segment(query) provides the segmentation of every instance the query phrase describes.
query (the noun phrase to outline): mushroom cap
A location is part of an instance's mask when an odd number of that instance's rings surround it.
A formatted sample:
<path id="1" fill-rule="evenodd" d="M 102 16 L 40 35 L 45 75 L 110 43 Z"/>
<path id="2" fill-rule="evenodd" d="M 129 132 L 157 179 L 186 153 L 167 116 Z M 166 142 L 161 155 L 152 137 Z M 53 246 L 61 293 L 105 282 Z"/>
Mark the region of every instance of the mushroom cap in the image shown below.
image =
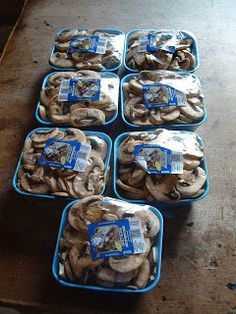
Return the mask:
<path id="1" fill-rule="evenodd" d="M 111 257 L 109 259 L 109 266 L 114 270 L 121 273 L 126 273 L 131 272 L 139 268 L 148 254 L 150 250 L 151 244 L 149 239 L 147 238 L 145 238 L 146 250 L 146 252 L 141 254 L 129 255 L 119 258 Z"/>
<path id="2" fill-rule="evenodd" d="M 205 183 L 207 178 L 205 171 L 200 167 L 198 167 L 198 168 L 192 171 L 188 171 L 184 170 L 183 174 L 177 176 L 179 180 L 176 186 L 176 189 L 180 192 L 182 196 L 186 196 L 187 197 L 192 195 L 197 194 L 198 191 L 201 190 Z"/>

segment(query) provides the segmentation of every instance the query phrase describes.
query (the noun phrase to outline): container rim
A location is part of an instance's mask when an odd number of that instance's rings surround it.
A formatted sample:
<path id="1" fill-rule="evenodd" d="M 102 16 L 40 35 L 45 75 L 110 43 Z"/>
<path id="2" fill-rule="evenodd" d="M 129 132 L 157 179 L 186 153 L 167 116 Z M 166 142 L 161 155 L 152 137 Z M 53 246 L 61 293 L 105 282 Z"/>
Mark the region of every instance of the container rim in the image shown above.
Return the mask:
<path id="1" fill-rule="evenodd" d="M 12 181 L 12 185 L 14 190 L 18 193 L 25 196 L 29 197 L 33 197 L 58 200 L 65 201 L 70 201 L 74 199 L 67 197 L 60 197 L 51 195 L 43 194 L 36 194 L 23 191 L 17 186 L 18 180 L 17 176 L 20 167 L 23 154 L 23 150 L 22 148 L 17 164 L 16 169 L 15 169 Z M 112 141 L 110 137 L 106 134 L 102 132 L 96 131 L 89 131 L 85 130 L 83 131 L 86 135 L 91 136 L 95 135 L 105 140 L 107 144 L 107 148 L 108 148 L 106 159 L 104 163 L 104 185 L 102 191 L 98 194 L 101 195 L 104 193 L 106 186 L 106 176 L 108 173 L 110 169 L 110 160 L 112 148 Z M 51 128 L 45 127 L 40 127 L 32 130 L 28 133 L 25 139 L 23 147 L 25 143 L 34 132 L 42 130 L 47 130 Z M 58 128 L 61 130 L 65 130 L 69 128 L 67 128 Z"/>
<path id="2" fill-rule="evenodd" d="M 167 129 L 178 130 L 185 130 L 193 128 L 194 129 L 206 122 L 207 116 L 207 110 L 205 106 L 204 105 L 203 111 L 204 109 L 204 115 L 201 119 L 197 121 L 192 123 L 180 124 L 176 124 L 170 125 L 172 124 L 153 125 L 142 126 L 138 125 L 132 123 L 127 120 L 124 111 L 124 99 L 125 99 L 123 90 L 123 86 L 129 79 L 130 78 L 134 77 L 140 74 L 140 72 L 135 72 L 137 73 L 130 73 L 126 75 L 121 79 L 120 86 L 120 99 L 121 117 L 125 124 L 132 128 L 143 130 L 144 129 L 153 129 L 159 127 Z M 200 82 L 198 78 L 194 73 L 190 73 L 186 71 L 178 71 L 177 74 L 184 75 L 191 75 L 195 77 Z M 173 71 L 165 70 L 154 70 L 157 71 L 162 71 L 171 72 Z"/>
<path id="3" fill-rule="evenodd" d="M 204 193 L 199 196 L 195 198 L 186 198 L 181 200 L 169 202 L 154 201 L 150 201 L 143 199 L 130 199 L 126 198 L 119 193 L 118 191 L 116 182 L 117 178 L 117 170 L 118 158 L 117 154 L 120 142 L 132 132 L 125 132 L 117 136 L 114 142 L 114 155 L 113 164 L 114 168 L 113 175 L 113 187 L 116 197 L 122 200 L 135 203 L 141 203 L 139 204 L 145 203 L 150 205 L 157 206 L 160 208 L 174 206 L 187 205 L 200 200 L 204 198 L 208 195 L 210 188 L 210 186 L 208 170 L 206 162 L 206 157 L 201 161 L 201 165 L 206 173 L 206 177 L 207 177 L 205 184 L 204 183 L 205 188 Z M 205 145 L 202 139 L 199 135 L 198 133 L 185 130 L 170 130 L 173 131 L 179 131 L 185 133 L 192 133 L 196 134 L 197 137 L 204 149 Z M 154 130 L 146 130 L 147 133 L 150 133 Z M 144 130 L 140 130 L 141 133 Z"/>
<path id="4" fill-rule="evenodd" d="M 119 100 L 119 96 L 120 80 L 119 76 L 115 73 L 114 72 L 104 71 L 105 72 L 101 72 L 101 75 L 107 74 L 111 74 L 113 77 L 118 79 L 119 86 L 118 90 L 117 105 L 117 109 L 115 112 L 114 116 L 103 124 L 102 125 L 92 126 L 81 127 L 81 129 L 85 129 L 89 128 L 92 129 L 94 128 L 99 129 L 107 126 L 114 122 L 117 118 L 118 114 Z M 43 120 L 40 116 L 39 112 L 39 108 L 41 104 L 41 102 L 42 101 L 38 100 L 34 114 L 36 120 L 41 124 L 45 126 L 57 126 L 66 127 L 66 125 L 64 124 L 56 124 L 52 122 Z M 46 75 L 43 80 L 40 90 L 41 91 L 44 87 L 45 89 L 48 80 L 50 76 L 60 73 L 55 71 Z M 59 71 L 62 72 L 67 72 L 65 71 Z M 72 71 L 67 71 L 70 72 Z"/>
<path id="5" fill-rule="evenodd" d="M 116 35 L 124 35 L 124 38 L 123 47 L 120 60 L 119 65 L 115 67 L 110 69 L 105 69 L 98 72 L 116 71 L 121 67 L 123 58 L 124 50 L 125 37 L 125 33 L 121 30 L 113 28 L 99 28 L 97 29 L 102 31 L 102 30 L 106 32 L 113 32 L 113 31 L 118 34 Z M 78 70 L 75 68 L 60 68 L 55 66 L 50 63 L 50 61 L 49 59 L 48 66 L 57 71 L 73 71 Z M 69 28 L 63 28 L 58 31 L 55 36 L 55 39 L 60 33 L 66 30 L 74 30 L 72 29 L 81 30 L 89 30 L 89 28 L 81 28 L 71 27 L 73 28 L 67 27 Z M 52 46 L 50 56 L 55 52 L 55 40 L 54 38 L 54 42 Z"/>
<path id="6" fill-rule="evenodd" d="M 194 73 L 200 66 L 199 53 L 198 48 L 198 44 L 197 40 L 195 36 L 192 32 L 186 30 L 170 29 L 154 29 L 144 28 L 142 29 L 133 29 L 129 31 L 126 35 L 125 40 L 124 52 L 123 59 L 124 67 L 125 67 L 127 71 L 137 73 L 141 71 L 142 70 L 135 70 L 130 68 L 126 63 L 126 56 L 128 48 L 128 38 L 133 32 L 142 31 L 178 31 L 182 32 L 186 34 L 193 39 L 193 47 L 195 51 L 196 65 L 194 68 L 194 69 L 186 71 L 189 73 Z M 173 70 L 173 71 L 178 73 L 180 71 L 176 70 Z"/>
<path id="7" fill-rule="evenodd" d="M 164 228 L 163 223 L 163 219 L 162 215 L 159 210 L 155 207 L 149 205 L 149 209 L 158 217 L 160 224 L 160 229 L 157 235 L 157 242 L 156 249 L 158 250 L 157 267 L 157 271 L 155 279 L 146 287 L 138 290 L 125 289 L 119 288 L 110 288 L 102 287 L 94 285 L 83 285 L 67 282 L 59 278 L 57 270 L 58 260 L 58 255 L 60 243 L 60 239 L 63 233 L 64 227 L 67 222 L 67 215 L 69 210 L 71 206 L 79 200 L 75 200 L 67 204 L 62 213 L 60 225 L 55 249 L 53 258 L 52 267 L 52 273 L 57 282 L 64 286 L 68 287 L 85 289 L 90 290 L 105 292 L 110 292 L 115 293 L 113 292 L 132 293 L 142 293 L 147 292 L 151 290 L 156 286 L 160 279 L 161 270 L 162 256 L 163 229 Z M 109 204 L 109 199 L 108 201 L 105 196 L 104 199 Z"/>

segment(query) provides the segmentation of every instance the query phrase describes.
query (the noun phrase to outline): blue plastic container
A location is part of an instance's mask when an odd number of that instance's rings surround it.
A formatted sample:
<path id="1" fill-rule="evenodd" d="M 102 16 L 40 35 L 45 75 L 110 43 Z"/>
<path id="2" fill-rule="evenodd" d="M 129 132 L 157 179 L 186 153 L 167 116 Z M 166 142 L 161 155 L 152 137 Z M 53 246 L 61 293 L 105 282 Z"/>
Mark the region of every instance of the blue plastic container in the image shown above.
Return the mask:
<path id="1" fill-rule="evenodd" d="M 158 218 L 160 222 L 160 228 L 159 232 L 156 237 L 155 244 L 157 260 L 156 271 L 155 279 L 146 287 L 138 290 L 134 290 L 123 288 L 112 288 L 102 287 L 94 285 L 82 285 L 66 281 L 60 278 L 58 268 L 59 263 L 58 252 L 59 254 L 60 238 L 62 237 L 64 228 L 68 221 L 68 212 L 70 208 L 73 204 L 78 201 L 73 201 L 66 206 L 63 212 L 59 229 L 58 237 L 55 250 L 52 267 L 52 271 L 53 275 L 57 282 L 64 286 L 74 288 L 78 288 L 85 289 L 102 292 L 111 292 L 134 293 L 141 293 L 148 292 L 156 286 L 160 279 L 161 268 L 162 252 L 163 227 L 163 219 L 161 213 L 154 207 L 150 206 L 149 208 Z M 103 199 L 108 203 L 109 203 L 109 200 Z"/>
<path id="2" fill-rule="evenodd" d="M 125 34 L 123 31 L 111 28 L 100 28 L 102 29 L 98 29 L 98 30 L 113 34 L 122 35 L 124 35 L 124 40 L 125 38 Z M 121 56 L 119 65 L 113 68 L 109 69 L 101 70 L 101 72 L 114 71 L 118 71 L 122 64 L 123 55 L 124 51 L 122 49 L 121 54 Z M 53 69 L 57 71 L 70 71 L 79 70 L 76 68 L 60 68 L 53 65 L 52 65 L 49 60 L 49 66 Z M 62 28 L 56 35 L 56 37 L 62 32 L 66 30 L 71 30 L 75 29 L 81 31 L 81 30 L 85 30 L 87 31 L 90 29 L 82 28 Z M 56 50 L 55 43 L 54 42 L 51 52 L 51 56 Z M 121 46 L 124 47 L 124 44 Z"/>
<path id="3" fill-rule="evenodd" d="M 194 131 L 202 124 L 206 121 L 207 117 L 207 110 L 204 106 L 204 116 L 199 120 L 190 124 L 172 124 L 152 125 L 148 126 L 148 125 L 144 126 L 140 126 L 136 124 L 134 124 L 126 119 L 124 111 L 124 106 L 125 98 L 123 90 L 123 87 L 124 83 L 129 82 L 133 77 L 137 77 L 137 74 L 132 73 L 123 77 L 121 81 L 120 93 L 121 113 L 122 119 L 126 125 L 133 129 L 139 130 L 147 129 L 151 129 L 159 127 L 172 130 L 183 130 Z M 178 74 L 188 74 L 187 72 L 179 71 Z M 196 76 L 192 74 L 192 75 L 196 77 Z"/>
<path id="4" fill-rule="evenodd" d="M 185 39 L 191 39 L 193 40 L 192 47 L 192 51 L 195 57 L 195 65 L 194 69 L 186 71 L 189 73 L 192 73 L 196 71 L 199 67 L 200 65 L 198 49 L 197 40 L 195 36 L 190 32 L 183 30 L 179 30 L 181 32 L 186 36 Z M 130 68 L 126 63 L 126 57 L 128 50 L 128 39 L 131 34 L 138 31 L 176 31 L 178 30 L 169 29 L 164 29 L 159 30 L 155 29 L 133 29 L 126 34 L 125 44 L 124 55 L 124 65 L 126 69 L 130 72 L 139 72 L 142 70 L 135 70 Z M 180 72 L 177 70 L 171 70 L 173 71 Z"/>
<path id="5" fill-rule="evenodd" d="M 56 124 L 52 122 L 43 120 L 40 116 L 39 110 L 39 106 L 41 105 L 40 99 L 37 103 L 35 113 L 35 117 L 37 121 L 41 124 L 45 126 L 51 127 L 54 126 L 68 127 L 72 127 L 74 126 L 69 126 L 64 124 L 60 125 L 61 124 Z M 118 115 L 118 109 L 119 97 L 118 95 L 117 104 L 117 110 L 112 118 L 104 123 L 105 124 L 93 126 L 81 127 L 81 129 L 88 129 L 88 128 L 93 130 L 96 129 L 100 129 L 104 127 L 108 127 L 109 125 L 115 121 Z M 53 73 L 49 73 L 44 79 L 41 88 L 42 89 L 46 87 L 49 77 L 58 72 L 51 72 Z M 111 77 L 117 78 L 120 85 L 120 79 L 118 75 L 114 73 L 104 72 L 102 74 L 101 72 L 101 77 L 104 74 L 108 75 L 107 74 L 111 75 Z M 60 72 L 64 72 L 66 71 L 62 71 Z"/>
<path id="6" fill-rule="evenodd" d="M 122 196 L 122 190 L 120 193 L 120 188 L 118 187 L 116 183 L 118 175 L 118 151 L 120 143 L 128 136 L 130 132 L 127 132 L 120 134 L 116 139 L 114 143 L 114 163 L 113 182 L 113 186 L 115 194 L 119 199 L 135 203 L 144 203 L 156 206 L 161 209 L 165 207 L 178 206 L 182 206 L 191 205 L 193 202 L 198 201 L 206 197 L 209 192 L 209 179 L 207 166 L 205 157 L 202 161 L 200 165 L 204 170 L 206 172 L 207 178 L 206 182 L 204 186 L 204 190 L 205 190 L 203 194 L 196 198 L 187 198 L 175 201 L 169 202 L 165 202 L 156 201 L 152 202 L 145 199 L 129 199 Z M 198 138 L 200 142 L 204 147 L 204 145 L 203 141 L 199 135 L 195 133 L 198 137 Z M 182 132 L 186 133 L 190 133 L 192 132 L 184 131 Z M 150 129 L 149 131 L 148 129 L 147 133 L 151 133 Z"/>
<path id="7" fill-rule="evenodd" d="M 36 194 L 30 193 L 20 190 L 20 189 L 17 184 L 18 180 L 18 179 L 17 175 L 21 165 L 21 160 L 23 155 L 23 151 L 22 151 L 15 170 L 12 182 L 13 187 L 16 192 L 22 195 L 27 196 L 47 199 L 66 200 L 72 200 L 72 198 L 67 198 L 59 197 L 51 195 L 43 194 Z M 109 165 L 112 147 L 112 141 L 110 137 L 106 134 L 101 132 L 85 131 L 84 132 L 87 136 L 91 136 L 95 135 L 101 138 L 105 141 L 106 141 L 108 150 L 106 159 L 104 163 L 104 185 L 103 189 L 100 194 L 101 195 L 104 193 L 106 185 L 106 179 L 109 173 L 110 166 Z M 44 127 L 42 128 L 37 128 L 28 133 L 29 134 L 26 136 L 25 143 L 33 133 L 37 131 L 51 129 L 49 128 Z M 66 130 L 66 128 L 59 128 L 62 130 Z"/>

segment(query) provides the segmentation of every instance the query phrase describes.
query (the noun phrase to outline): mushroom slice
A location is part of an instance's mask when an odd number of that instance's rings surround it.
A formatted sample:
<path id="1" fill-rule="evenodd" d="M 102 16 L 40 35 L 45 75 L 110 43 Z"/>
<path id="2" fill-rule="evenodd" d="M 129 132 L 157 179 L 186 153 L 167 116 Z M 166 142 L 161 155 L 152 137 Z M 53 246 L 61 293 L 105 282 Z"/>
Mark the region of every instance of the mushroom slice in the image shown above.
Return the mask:
<path id="1" fill-rule="evenodd" d="M 133 283 L 133 285 L 140 289 L 145 287 L 149 280 L 150 272 L 150 264 L 148 259 L 146 258 L 143 262 L 139 269 L 139 271 L 137 277 Z"/>
<path id="2" fill-rule="evenodd" d="M 40 130 L 39 130 L 33 133 L 31 136 L 32 141 L 37 144 L 44 144 L 49 138 L 53 138 L 56 137 L 59 131 L 59 129 L 57 128 L 50 128 L 52 129 Z"/>
<path id="3" fill-rule="evenodd" d="M 141 168 L 137 167 L 135 169 L 134 167 L 134 171 L 133 169 L 131 175 L 128 179 L 128 183 L 132 186 L 135 186 L 136 185 L 142 181 L 146 175 L 147 174 L 146 171 Z"/>
<path id="4" fill-rule="evenodd" d="M 191 105 L 187 102 L 185 105 L 185 106 L 180 107 L 180 112 L 187 117 L 191 119 L 196 120 L 202 118 L 204 115 L 204 110 L 198 106 L 195 106 Z"/>
<path id="5" fill-rule="evenodd" d="M 143 198 L 144 196 L 144 191 L 141 189 L 135 188 L 124 183 L 119 179 L 118 178 L 116 182 L 119 187 L 124 190 L 128 192 L 130 192 L 134 194 L 139 198 Z"/>
<path id="6" fill-rule="evenodd" d="M 191 171 L 188 171 L 184 170 L 183 174 L 179 175 L 178 176 L 178 182 L 176 186 L 176 189 L 180 192 L 182 196 L 187 197 L 195 194 L 200 190 L 201 190 L 205 183 L 207 178 L 206 175 L 205 171 L 200 167 L 196 169 Z"/>
<path id="7" fill-rule="evenodd" d="M 95 78 L 99 79 L 101 78 L 101 74 L 97 72 L 89 70 L 79 70 L 81 71 L 77 71 L 75 75 L 77 76 L 75 77 L 91 78 Z"/>
<path id="8" fill-rule="evenodd" d="M 73 128 L 69 128 L 64 131 L 65 133 L 64 139 L 67 139 L 73 141 L 82 142 L 86 142 L 87 140 L 86 136 L 83 131 L 82 131 L 78 129 Z"/>
<path id="9" fill-rule="evenodd" d="M 63 233 L 63 238 L 61 238 L 60 244 L 62 248 L 70 249 L 71 248 L 74 246 L 76 246 L 80 249 L 82 249 L 83 245 L 88 241 L 88 239 L 87 235 L 78 231 L 73 228 L 68 224 L 69 225 L 66 225 L 64 230 Z"/>
<path id="10" fill-rule="evenodd" d="M 86 211 L 89 206 L 90 210 L 93 210 L 90 208 L 96 208 L 96 213 L 94 213 L 95 216 L 92 216 L 93 221 L 95 217 L 99 220 L 101 220 L 104 213 L 101 208 L 101 206 L 103 198 L 100 196 L 89 196 L 91 197 L 87 197 L 73 205 L 70 209 L 68 216 L 68 220 L 71 226 L 75 229 L 81 232 L 86 233 L 87 233 L 88 229 L 88 224 L 92 223 L 87 219 L 91 219 L 91 213 L 91 212 L 87 215 L 86 216 Z"/>
<path id="11" fill-rule="evenodd" d="M 173 107 L 175 108 L 172 112 L 168 113 L 166 113 L 162 112 L 161 114 L 161 118 L 165 121 L 172 121 L 178 118 L 180 114 L 180 110 L 176 107 L 177 108 Z"/>
<path id="12" fill-rule="evenodd" d="M 70 40 L 72 36 L 78 35 L 79 34 L 78 30 L 74 29 L 70 30 L 69 28 L 68 30 L 64 30 L 62 31 L 58 34 L 56 39 L 60 42 L 66 42 Z M 86 35 L 86 32 L 85 33 Z"/>
<path id="13" fill-rule="evenodd" d="M 67 52 L 69 48 L 70 44 L 70 41 L 66 42 L 62 42 L 64 43 L 58 42 L 56 42 L 55 45 L 56 49 L 60 52 Z"/>
<path id="14" fill-rule="evenodd" d="M 53 96 L 57 95 L 58 91 L 58 88 L 56 88 L 51 86 L 49 87 L 43 88 L 40 93 L 40 101 L 45 107 L 49 107 L 51 100 Z"/>
<path id="15" fill-rule="evenodd" d="M 189 65 L 188 69 L 193 69 L 195 65 L 195 59 L 194 55 L 187 50 L 182 50 L 182 52 L 187 60 L 189 60 Z"/>
<path id="16" fill-rule="evenodd" d="M 131 79 L 129 82 L 129 88 L 134 91 L 136 95 L 139 94 L 141 94 L 142 96 L 143 92 L 143 88 L 142 84 L 141 84 L 136 80 L 138 79 Z"/>
<path id="17" fill-rule="evenodd" d="M 123 273 L 118 272 L 108 267 L 100 267 L 96 272 L 96 282 L 100 283 L 102 286 L 104 281 L 107 282 L 111 283 L 112 286 L 117 285 L 125 285 L 129 283 L 132 279 L 134 276 L 136 272 L 134 271 Z"/>
<path id="18" fill-rule="evenodd" d="M 103 214 L 102 219 L 102 221 L 114 221 L 118 220 L 118 217 L 116 215 L 109 213 L 105 213 L 107 214 Z"/>
<path id="19" fill-rule="evenodd" d="M 161 114 L 160 110 L 155 110 L 155 114 L 154 112 L 153 114 L 151 110 L 150 120 L 152 123 L 157 125 L 165 123 L 164 122 L 164 118 L 163 120 Z"/>
<path id="20" fill-rule="evenodd" d="M 186 153 L 183 157 L 184 165 L 184 170 L 193 170 L 199 167 L 201 161 L 195 158 L 194 157 L 187 154 Z"/>
<path id="21" fill-rule="evenodd" d="M 145 259 L 149 253 L 151 246 L 150 240 L 147 238 L 145 238 L 146 250 L 147 251 L 141 254 L 129 255 L 127 255 L 123 257 L 110 257 L 109 260 L 109 266 L 114 270 L 120 273 L 126 273 L 134 271 L 140 267 Z"/>
<path id="22" fill-rule="evenodd" d="M 99 194 L 101 191 L 103 187 L 104 181 L 103 182 L 104 168 L 104 163 L 102 159 L 100 158 L 89 158 L 88 166 L 87 167 L 86 172 L 82 173 L 78 173 L 74 179 L 73 184 L 73 188 L 76 195 L 83 198 L 87 196 Z"/>
<path id="23" fill-rule="evenodd" d="M 55 66 L 62 68 L 72 68 L 74 65 L 73 61 L 70 59 L 69 59 L 67 54 L 65 53 L 57 52 L 53 54 L 52 54 L 49 59 L 51 63 Z"/>
<path id="24" fill-rule="evenodd" d="M 59 73 L 55 73 L 49 76 L 47 83 L 47 84 L 50 88 L 51 86 L 55 87 L 59 87 L 63 79 L 64 80 L 70 79 L 76 74 L 73 72 L 57 72 Z"/>
<path id="25" fill-rule="evenodd" d="M 57 179 L 53 176 L 44 176 L 44 179 L 48 186 L 51 190 L 53 192 L 59 191 L 58 190 L 58 186 Z"/>
<path id="26" fill-rule="evenodd" d="M 136 217 L 140 218 L 143 230 L 144 235 L 145 237 L 154 238 L 157 234 L 158 233 L 160 228 L 160 224 L 159 220 L 155 214 L 150 210 L 144 210 L 140 211 L 136 211 L 135 214 Z"/>
<path id="27" fill-rule="evenodd" d="M 78 278 L 82 276 L 84 271 L 87 270 L 93 269 L 102 264 L 103 260 L 104 259 L 93 260 L 91 256 L 90 247 L 90 246 L 89 242 L 85 242 L 82 248 L 76 247 L 78 246 L 73 246 L 70 250 L 68 255 L 71 268 L 76 277 L 78 277 Z"/>
<path id="28" fill-rule="evenodd" d="M 97 125 L 104 124 L 105 122 L 105 115 L 101 110 L 92 108 L 78 108 L 71 113 L 71 122 L 72 126 L 77 127 L 81 127 L 91 125 Z"/>
<path id="29" fill-rule="evenodd" d="M 20 182 L 20 186 L 24 191 L 35 194 L 47 194 L 50 190 L 47 184 L 43 181 L 37 181 L 33 180 L 32 175 L 31 175 L 28 173 L 24 173 L 21 177 Z"/>
<path id="30" fill-rule="evenodd" d="M 168 194 L 172 192 L 177 182 L 177 177 L 174 175 L 167 175 L 163 176 L 160 180 L 155 183 L 153 181 L 151 176 L 149 175 L 146 176 L 145 184 L 147 189 L 152 195 L 155 199 L 156 200 L 166 202 L 164 201 L 169 201 L 172 199 L 171 198 Z"/>
<path id="31" fill-rule="evenodd" d="M 41 155 L 40 153 L 30 153 L 26 151 L 26 152 L 23 153 L 22 159 L 22 163 L 25 165 L 32 165 L 32 166 L 36 165 L 38 160 Z"/>
<path id="32" fill-rule="evenodd" d="M 87 136 L 87 141 L 90 143 L 92 150 L 96 152 L 102 160 L 105 160 L 107 155 L 107 145 L 106 141 L 101 138 L 97 136 Z"/>

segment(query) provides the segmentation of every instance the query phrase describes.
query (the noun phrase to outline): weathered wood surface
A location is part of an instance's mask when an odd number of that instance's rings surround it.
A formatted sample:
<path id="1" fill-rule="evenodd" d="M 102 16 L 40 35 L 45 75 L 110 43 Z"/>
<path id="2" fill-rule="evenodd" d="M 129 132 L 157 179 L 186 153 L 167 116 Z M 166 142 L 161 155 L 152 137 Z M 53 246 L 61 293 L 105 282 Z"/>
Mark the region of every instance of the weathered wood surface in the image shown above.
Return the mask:
<path id="1" fill-rule="evenodd" d="M 236 5 L 234 1 L 158 1 L 152 0 L 120 1 L 43 0 L 28 2 L 14 34 L 10 40 L 0 67 L 0 179 L 1 214 L 0 231 L 0 302 L 7 305 L 23 306 L 32 312 L 32 308 L 67 313 L 171 313 L 236 313 L 236 290 L 228 289 L 227 284 L 236 281 L 235 213 L 236 187 L 235 157 L 236 153 L 236 95 L 235 91 L 236 73 L 235 51 L 236 47 L 236 20 L 235 13 Z M 29 200 L 19 196 L 12 190 L 11 180 L 25 135 L 33 128 L 38 126 L 33 116 L 42 78 L 51 70 L 47 67 L 49 53 L 57 30 L 65 26 L 94 27 L 112 27 L 127 30 L 134 28 L 177 28 L 189 30 L 196 34 L 199 43 L 201 66 L 197 73 L 202 82 L 209 114 L 208 122 L 197 131 L 205 139 L 207 159 L 211 183 L 211 190 L 208 197 L 191 208 L 172 209 L 172 218 L 166 219 L 162 275 L 159 286 L 151 292 L 139 297 L 88 292 L 61 287 L 53 279 L 51 273 L 51 262 L 63 205 Z M 126 129 L 118 121 L 109 132 L 114 136 Z"/>

